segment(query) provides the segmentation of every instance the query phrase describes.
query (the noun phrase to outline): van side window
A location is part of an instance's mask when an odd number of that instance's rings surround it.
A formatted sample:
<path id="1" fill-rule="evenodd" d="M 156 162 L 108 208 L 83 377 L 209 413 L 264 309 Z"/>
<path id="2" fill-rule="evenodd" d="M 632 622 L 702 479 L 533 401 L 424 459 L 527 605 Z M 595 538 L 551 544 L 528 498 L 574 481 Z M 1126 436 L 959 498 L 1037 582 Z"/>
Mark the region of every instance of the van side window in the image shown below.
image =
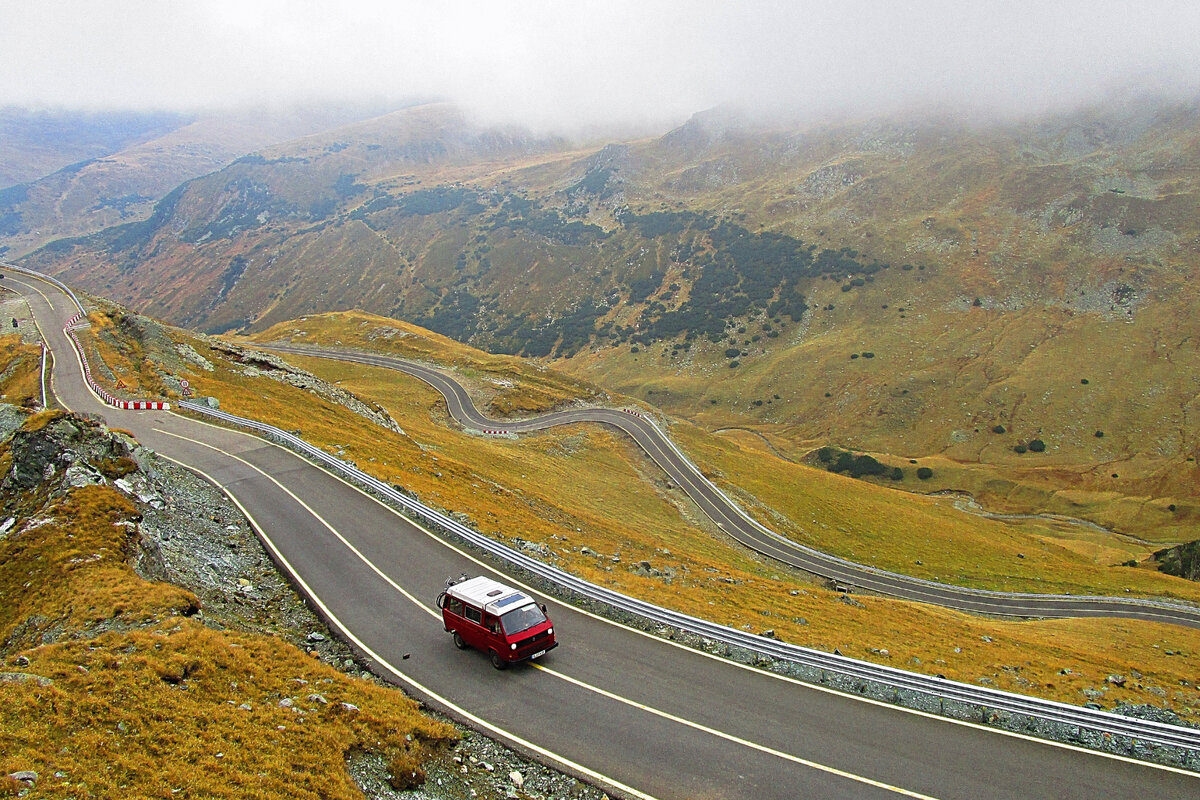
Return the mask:
<path id="1" fill-rule="evenodd" d="M 500 623 L 497 618 L 490 615 L 486 617 L 485 622 L 486 627 L 494 634 L 500 634 Z"/>
<path id="2" fill-rule="evenodd" d="M 455 615 L 459 616 L 463 616 L 463 603 L 460 599 L 452 597 L 448 597 L 445 606 L 446 610 Z"/>
<path id="3" fill-rule="evenodd" d="M 464 605 L 464 616 L 469 620 L 476 623 L 481 623 L 482 613 L 481 615 L 481 610 L 468 605 Z"/>

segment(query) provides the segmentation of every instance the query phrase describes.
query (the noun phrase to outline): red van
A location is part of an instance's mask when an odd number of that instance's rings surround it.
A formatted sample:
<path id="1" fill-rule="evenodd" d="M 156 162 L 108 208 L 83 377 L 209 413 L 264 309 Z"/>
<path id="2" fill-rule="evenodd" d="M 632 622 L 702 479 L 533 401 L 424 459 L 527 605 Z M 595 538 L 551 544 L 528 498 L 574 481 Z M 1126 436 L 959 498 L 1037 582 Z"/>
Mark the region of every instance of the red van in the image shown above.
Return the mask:
<path id="1" fill-rule="evenodd" d="M 453 634 L 453 642 L 460 650 L 470 646 L 488 653 L 495 669 L 505 669 L 511 663 L 538 658 L 557 646 L 552 623 L 546 614 L 546 608 L 524 593 L 483 576 L 468 579 L 448 579 L 445 590 L 437 597 L 437 605 L 441 609 L 445 631 Z"/>

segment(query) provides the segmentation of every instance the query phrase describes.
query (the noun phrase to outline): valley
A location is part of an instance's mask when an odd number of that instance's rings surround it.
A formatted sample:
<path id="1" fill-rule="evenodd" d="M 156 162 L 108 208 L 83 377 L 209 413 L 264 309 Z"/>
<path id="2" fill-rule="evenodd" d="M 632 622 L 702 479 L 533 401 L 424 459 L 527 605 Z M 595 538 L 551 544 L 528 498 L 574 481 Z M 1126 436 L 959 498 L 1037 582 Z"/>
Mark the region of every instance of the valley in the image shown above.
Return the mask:
<path id="1" fill-rule="evenodd" d="M 1200 373 L 1192 314 L 1199 228 L 1193 214 L 1200 106 L 1140 102 L 1115 113 L 1096 108 L 1047 119 L 987 127 L 905 118 L 789 128 L 707 111 L 664 136 L 595 144 L 480 127 L 444 104 L 419 106 L 264 147 L 175 186 L 116 226 L 86 221 L 18 261 L 86 291 L 91 312 L 84 338 L 109 390 L 176 399 L 188 392 L 297 434 L 489 535 L 592 582 L 752 633 L 977 685 L 1113 710 L 1152 708 L 1197 722 L 1196 631 L 1127 619 L 1015 620 L 967 614 L 865 592 L 845 593 L 736 544 L 622 434 L 590 424 L 497 438 L 462 430 L 429 386 L 378 367 L 270 352 L 285 342 L 397 356 L 450 371 L 489 417 L 502 421 L 584 406 L 637 409 L 663 428 L 703 475 L 761 524 L 806 547 L 893 573 L 974 589 L 1200 602 L 1200 583 L 1164 573 L 1165 551 L 1200 537 L 1196 413 Z M 30 401 L 27 371 L 5 390 Z M 5 337 L 12 364 L 31 356 Z"/>

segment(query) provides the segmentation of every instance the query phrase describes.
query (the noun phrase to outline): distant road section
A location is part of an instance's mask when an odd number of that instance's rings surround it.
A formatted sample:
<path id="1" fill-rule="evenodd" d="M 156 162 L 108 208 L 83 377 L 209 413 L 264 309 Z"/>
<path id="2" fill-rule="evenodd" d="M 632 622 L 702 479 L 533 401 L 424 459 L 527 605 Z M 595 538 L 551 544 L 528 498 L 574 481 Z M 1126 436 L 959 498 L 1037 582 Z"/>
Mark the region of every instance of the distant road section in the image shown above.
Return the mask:
<path id="1" fill-rule="evenodd" d="M 833 581 L 890 596 L 980 614 L 1037 618 L 1116 617 L 1169 623 L 1200 629 L 1200 608 L 1177 603 L 1128 598 L 1012 593 L 971 589 L 911 577 L 858 564 L 799 545 L 775 533 L 750 518 L 703 475 L 649 419 L 637 413 L 600 407 L 553 412 L 528 419 L 499 421 L 487 418 L 477 409 L 464 387 L 445 373 L 421 364 L 385 355 L 278 343 L 258 346 L 281 353 L 346 361 L 401 371 L 428 383 L 443 395 L 452 418 L 467 429 L 483 432 L 523 433 L 574 423 L 597 423 L 611 425 L 629 435 L 665 473 L 681 487 L 718 528 L 743 545 L 789 565 Z"/>

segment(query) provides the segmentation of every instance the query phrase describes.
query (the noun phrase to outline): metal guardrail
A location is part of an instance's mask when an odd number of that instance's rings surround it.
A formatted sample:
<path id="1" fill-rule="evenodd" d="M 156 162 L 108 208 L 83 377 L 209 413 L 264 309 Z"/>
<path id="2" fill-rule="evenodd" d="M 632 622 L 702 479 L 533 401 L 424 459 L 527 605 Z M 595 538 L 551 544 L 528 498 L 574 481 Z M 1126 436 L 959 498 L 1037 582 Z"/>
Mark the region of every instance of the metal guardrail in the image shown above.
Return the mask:
<path id="1" fill-rule="evenodd" d="M 70 288 L 55 278 L 36 271 L 19 267 L 6 262 L 0 262 L 0 267 L 5 268 L 46 281 L 57 287 L 69 297 L 79 310 L 70 318 L 63 329 L 80 359 L 85 379 L 93 392 L 105 403 L 116 408 L 130 410 L 169 410 L 169 403 L 158 400 L 122 400 L 111 394 L 94 379 L 86 353 L 75 332 L 77 328 L 87 326 L 80 323 L 85 317 L 86 311 L 78 298 Z M 43 343 L 43 407 L 46 407 L 46 399 L 44 364 L 45 345 Z"/>
<path id="2" fill-rule="evenodd" d="M 754 518 L 706 476 L 676 445 L 649 416 L 639 413 L 640 417 L 653 427 L 660 437 L 688 467 L 696 480 L 702 481 L 722 497 L 728 507 L 735 511 L 742 519 L 762 533 L 787 544 L 813 557 L 827 561 L 848 569 L 936 589 L 946 589 L 983 598 L 1001 598 L 1078 601 L 1099 601 L 1143 608 L 1154 608 L 1173 611 L 1193 611 L 1194 606 L 1148 598 L 1133 598 L 1110 595 L 1098 595 L 1055 593 L 1017 592 L 960 586 L 904 574 L 850 560 L 818 550 L 786 537 L 768 528 Z"/>
<path id="3" fill-rule="evenodd" d="M 598 586 L 493 540 L 295 436 L 274 426 L 233 415 L 192 401 L 182 401 L 178 407 L 265 434 L 390 501 L 422 521 L 435 526 L 469 544 L 560 589 L 636 617 L 689 633 L 708 643 L 719 643 L 747 654 L 798 668 L 784 671 L 852 693 L 955 718 L 975 720 L 1037 736 L 1200 771 L 1200 729 L 1161 723 L 911 672 L 775 640 L 671 610 Z"/>
<path id="4" fill-rule="evenodd" d="M 37 271 L 18 266 L 9 262 L 4 261 L 0 261 L 0 267 L 25 274 L 51 283 L 65 293 L 72 301 L 76 306 L 81 315 L 86 313 L 82 304 L 78 298 L 71 289 L 56 278 Z"/>
<path id="5" fill-rule="evenodd" d="M 1047 602 L 1104 604 L 1113 614 L 1118 609 L 1144 613 L 1153 609 L 1187 617 L 1190 622 L 1179 618 L 1161 621 L 1196 626 L 1200 620 L 1200 607 L 1156 599 L 1124 596 L 1004 591 L 961 586 L 890 571 L 823 552 L 772 531 L 754 518 L 702 472 L 647 413 L 627 407 L 620 410 L 652 429 L 657 442 L 671 450 L 689 481 L 676 476 L 687 493 L 692 494 L 687 483 L 701 484 L 718 497 L 725 508 L 743 523 L 790 552 L 772 553 L 734 531 L 726 529 L 716 517 L 711 518 L 726 534 L 743 545 L 811 574 L 886 595 L 912 600 L 903 590 L 921 587 L 949 594 L 939 600 L 924 599 L 950 608 L 1002 615 L 1037 617 Z M 429 365 L 355 350 L 311 348 L 273 344 L 265 347 L 285 353 L 331 358 L 398 369 L 432 385 L 444 395 L 453 416 L 452 399 L 460 401 L 469 418 L 456 420 L 469 430 L 490 435 L 507 435 L 540 418 L 511 421 L 509 428 L 475 428 L 484 417 L 468 397 L 448 394 L 446 388 L 431 381 L 424 370 L 436 371 Z M 966 607 L 973 599 L 1027 601 L 1030 605 L 1017 611 L 995 607 L 985 610 Z M 654 451 L 642 445 L 644 452 L 669 475 L 673 474 L 673 465 L 660 460 Z M 610 420 L 606 424 L 616 424 L 640 444 L 633 432 Z M 806 556 L 810 563 L 799 563 L 795 554 Z M 1045 613 L 1047 617 L 1060 618 L 1071 614 Z M 869 578 L 879 578 L 894 585 L 888 587 Z M 595 411 L 611 411 L 615 409 L 596 406 Z M 409 371 L 408 366 L 422 366 L 418 372 Z M 439 373 L 443 378 L 453 383 L 453 379 Z M 604 423 L 600 418 L 593 418 L 593 422 Z"/>

